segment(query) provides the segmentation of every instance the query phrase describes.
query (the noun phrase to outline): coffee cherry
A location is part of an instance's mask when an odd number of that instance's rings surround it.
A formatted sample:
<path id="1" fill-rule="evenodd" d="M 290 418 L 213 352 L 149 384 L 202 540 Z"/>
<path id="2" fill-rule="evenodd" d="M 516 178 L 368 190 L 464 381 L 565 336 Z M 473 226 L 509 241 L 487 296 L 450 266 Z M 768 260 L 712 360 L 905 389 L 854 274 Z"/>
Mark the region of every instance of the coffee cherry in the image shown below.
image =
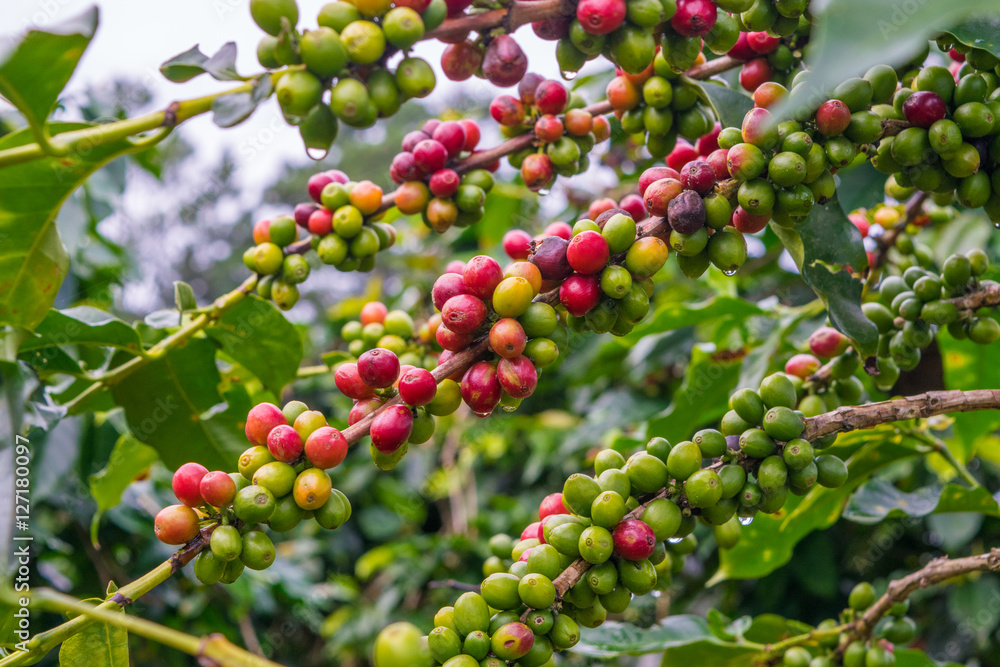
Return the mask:
<path id="1" fill-rule="evenodd" d="M 544 520 L 547 516 L 562 515 L 568 515 L 569 511 L 563 503 L 562 494 L 557 492 L 547 495 L 540 504 L 539 509 L 539 516 L 540 520 Z"/>
<path id="2" fill-rule="evenodd" d="M 267 520 L 275 509 L 275 499 L 273 494 L 266 488 L 256 485 L 250 485 L 238 491 L 234 500 L 233 506 L 236 516 L 246 523 L 251 524 L 262 522 Z"/>
<path id="3" fill-rule="evenodd" d="M 288 494 L 293 488 L 295 477 L 295 469 L 286 462 L 275 461 L 262 466 L 253 474 L 252 484 L 268 489 L 276 499 Z"/>
<path id="4" fill-rule="evenodd" d="M 299 414 L 291 425 L 304 443 L 310 435 L 319 428 L 327 426 L 327 422 L 325 417 L 321 412 L 306 410 Z"/>
<path id="5" fill-rule="evenodd" d="M 154 520 L 154 533 L 161 542 L 171 545 L 179 545 L 187 543 L 198 535 L 199 529 L 199 521 L 197 513 L 187 505 L 171 505 L 159 511 Z"/>
<path id="6" fill-rule="evenodd" d="M 230 505 L 236 493 L 236 485 L 232 478 L 227 473 L 220 471 L 208 472 L 202 476 L 199 486 L 199 494 L 204 501 L 210 505 L 219 508 Z"/>
<path id="7" fill-rule="evenodd" d="M 444 303 L 441 314 L 443 325 L 449 330 L 458 334 L 470 334 L 475 331 L 486 321 L 487 313 L 486 306 L 482 300 L 470 294 L 460 294 L 450 298 Z"/>
<path id="8" fill-rule="evenodd" d="M 491 648 L 493 653 L 502 660 L 509 661 L 515 661 L 527 655 L 535 643 L 535 636 L 529 627 L 519 622 L 510 622 L 498 628 L 491 636 Z"/>
<path id="9" fill-rule="evenodd" d="M 276 405 L 269 403 L 262 403 L 255 406 L 249 411 L 245 428 L 245 432 L 248 439 L 253 445 L 266 445 L 268 435 L 272 429 L 279 425 L 287 425 L 287 420 L 281 411 Z"/>
<path id="10" fill-rule="evenodd" d="M 371 423 L 370 432 L 374 446 L 379 452 L 390 454 L 398 450 L 407 440 L 412 432 L 413 424 L 413 415 L 410 408 L 400 405 L 392 405 L 379 412 Z"/>
<path id="11" fill-rule="evenodd" d="M 624 0 L 582 0 L 577 3 L 576 18 L 588 33 L 596 35 L 606 35 L 618 28 L 625 20 L 627 7 Z"/>
<path id="12" fill-rule="evenodd" d="M 502 387 L 497 374 L 497 367 L 486 361 L 481 361 L 472 365 L 464 374 L 460 386 L 462 400 L 479 416 L 488 416 L 499 402 L 501 397 Z"/>
<path id="13" fill-rule="evenodd" d="M 242 550 L 242 541 L 240 533 L 234 526 L 228 525 L 222 525 L 215 528 L 211 535 L 210 542 L 211 553 L 217 558 L 223 562 L 227 562 L 232 561 L 238 558 Z"/>
<path id="14" fill-rule="evenodd" d="M 847 128 L 850 123 L 850 112 L 846 105 L 839 100 L 834 99 L 827 101 L 820 105 L 816 113 L 815 119 L 817 128 L 824 136 L 831 137 L 837 136 L 843 133 Z"/>
<path id="15" fill-rule="evenodd" d="M 945 102 L 937 93 L 929 91 L 918 91 L 910 95 L 903 104 L 903 113 L 907 121 L 918 127 L 929 128 L 936 122 L 944 118 L 947 110 Z"/>
<path id="16" fill-rule="evenodd" d="M 528 308 L 537 292 L 530 282 L 522 277 L 513 276 L 504 278 L 493 292 L 492 301 L 493 308 L 500 317 L 516 317 L 522 315 Z M 537 283 L 541 286 L 540 275 Z"/>
<path id="17" fill-rule="evenodd" d="M 785 364 L 784 370 L 787 374 L 804 379 L 808 378 L 818 370 L 821 364 L 819 360 L 815 356 L 807 354 L 796 354 Z"/>
<path id="18" fill-rule="evenodd" d="M 551 80 L 544 80 L 534 89 L 534 103 L 536 108 L 540 114 L 557 114 L 562 113 L 566 106 L 568 99 L 568 93 L 564 85 L 557 81 Z"/>
<path id="19" fill-rule="evenodd" d="M 512 358 L 501 358 L 497 368 L 497 378 L 501 386 L 510 396 L 520 399 L 526 398 L 532 394 L 537 384 L 537 372 L 531 360 L 524 356 L 516 356 Z"/>
<path id="20" fill-rule="evenodd" d="M 585 315 L 598 304 L 600 297 L 600 279 L 595 276 L 589 276 L 573 275 L 566 279 L 560 287 L 559 292 L 560 302 L 572 316 L 581 317 Z"/>
<path id="21" fill-rule="evenodd" d="M 284 425 L 279 425 L 272 430 L 267 438 L 267 447 L 273 457 L 280 462 L 288 462 L 296 460 L 303 453 L 303 442 L 302 438 L 299 434 L 292 426 Z"/>
<path id="22" fill-rule="evenodd" d="M 502 34 L 492 40 L 487 47 L 482 64 L 482 73 L 491 83 L 502 88 L 515 85 L 521 80 L 527 69 L 527 58 L 515 40 L 510 35 Z"/>
<path id="23" fill-rule="evenodd" d="M 467 293 L 476 296 L 485 301 L 491 297 L 494 291 L 503 278 L 503 272 L 499 264 L 491 257 L 480 255 L 469 260 L 463 272 L 464 285 Z"/>
<path id="24" fill-rule="evenodd" d="M 567 249 L 567 260 L 572 268 L 579 273 L 584 275 L 595 274 L 602 270 L 609 260 L 609 244 L 602 234 L 594 231 L 585 231 L 572 238 Z"/>
<path id="25" fill-rule="evenodd" d="M 329 475 L 323 470 L 319 468 L 307 468 L 296 476 L 292 490 L 296 504 L 304 510 L 316 510 L 323 506 L 331 495 L 332 485 Z"/>
<path id="26" fill-rule="evenodd" d="M 192 507 L 197 507 L 203 504 L 204 500 L 201 495 L 200 490 L 201 481 L 208 472 L 205 467 L 197 463 L 191 462 L 182 465 L 175 472 L 172 478 L 172 488 L 175 495 L 183 504 Z"/>
<path id="27" fill-rule="evenodd" d="M 349 362 L 339 365 L 334 373 L 335 383 L 338 389 L 345 395 L 352 399 L 359 400 L 372 397 L 373 393 L 372 388 L 363 381 L 359 373 L 357 364 Z"/>
<path id="28" fill-rule="evenodd" d="M 240 560 L 247 567 L 254 570 L 264 570 L 274 562 L 275 550 L 273 543 L 266 534 L 258 530 L 252 530 L 242 536 L 242 549 L 240 553 Z"/>
<path id="29" fill-rule="evenodd" d="M 347 454 L 348 442 L 341 432 L 330 426 L 323 426 L 310 433 L 306 439 L 304 450 L 307 459 L 318 468 L 334 468 L 342 463 Z"/>
<path id="30" fill-rule="evenodd" d="M 631 519 L 620 523 L 614 530 L 612 535 L 615 553 L 626 560 L 635 561 L 641 561 L 651 556 L 656 544 L 656 538 L 651 528 L 641 520 Z"/>
<path id="31" fill-rule="evenodd" d="M 295 0 L 251 0 L 250 5 L 251 16 L 256 24 L 269 35 L 277 36 L 282 28 L 282 18 L 286 19 L 293 29 L 297 23 L 298 17 L 298 8 Z"/>
<path id="32" fill-rule="evenodd" d="M 358 360 L 357 367 L 359 376 L 364 383 L 370 387 L 377 388 L 383 388 L 390 387 L 399 378 L 400 366 L 399 361 L 395 354 L 386 349 L 378 348 L 364 352 Z"/>
<path id="33" fill-rule="evenodd" d="M 670 24 L 677 32 L 686 37 L 701 37 L 707 35 L 715 25 L 717 17 L 717 6 L 710 0 L 678 0 L 676 12 L 670 20 Z"/>

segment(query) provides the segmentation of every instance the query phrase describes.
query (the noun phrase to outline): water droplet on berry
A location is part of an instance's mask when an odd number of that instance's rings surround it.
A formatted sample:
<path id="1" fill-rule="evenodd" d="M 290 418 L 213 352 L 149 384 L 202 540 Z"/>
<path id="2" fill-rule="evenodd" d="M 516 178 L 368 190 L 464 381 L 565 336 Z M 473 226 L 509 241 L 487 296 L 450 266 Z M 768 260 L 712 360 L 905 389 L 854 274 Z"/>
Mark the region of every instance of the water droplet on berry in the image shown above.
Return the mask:
<path id="1" fill-rule="evenodd" d="M 667 542 L 674 544 L 680 543 L 683 539 L 684 538 L 679 538 L 673 537 L 675 538 L 668 538 Z"/>
<path id="2" fill-rule="evenodd" d="M 730 277 L 736 274 L 738 270 L 738 267 L 734 268 L 731 268 L 723 270 L 723 272 L 725 275 Z"/>
<path id="3" fill-rule="evenodd" d="M 746 526 L 750 525 L 753 521 L 754 517 L 739 517 L 739 523 L 744 526 Z"/>
<path id="4" fill-rule="evenodd" d="M 311 148 L 306 148 L 306 153 L 309 158 L 315 161 L 321 161 L 325 159 L 328 154 L 327 150 Z"/>
<path id="5" fill-rule="evenodd" d="M 561 74 L 564 80 L 571 81 L 578 77 L 579 72 L 572 72 L 562 71 Z"/>
<path id="6" fill-rule="evenodd" d="M 492 409 L 491 411 L 483 412 L 473 412 L 474 415 L 480 418 L 485 418 L 489 417 L 492 413 Z"/>

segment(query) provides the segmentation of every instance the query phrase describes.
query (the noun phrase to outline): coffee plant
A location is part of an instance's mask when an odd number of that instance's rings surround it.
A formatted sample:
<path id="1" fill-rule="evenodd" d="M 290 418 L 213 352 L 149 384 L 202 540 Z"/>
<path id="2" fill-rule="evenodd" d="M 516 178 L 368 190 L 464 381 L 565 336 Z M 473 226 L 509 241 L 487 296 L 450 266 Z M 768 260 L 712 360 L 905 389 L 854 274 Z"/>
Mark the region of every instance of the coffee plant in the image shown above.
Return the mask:
<path id="1" fill-rule="evenodd" d="M 883 3 L 854 0 L 411 0 L 251 0 L 234 3 L 263 33 L 256 45 L 229 42 L 209 57 L 196 46 L 165 61 L 159 71 L 173 85 L 205 74 L 229 87 L 140 114 L 67 86 L 101 23 L 98 8 L 9 36 L 0 57 L 0 303 L 6 550 L 0 564 L 0 665 L 343 665 L 481 667 L 648 663 L 805 667 L 996 665 L 1000 649 L 1000 289 L 995 228 L 1000 228 L 1000 13 L 986 0 Z M 153 227 L 127 211 L 138 173 L 180 204 L 195 151 L 178 127 L 203 114 L 225 129 L 273 112 L 317 167 L 287 166 L 253 211 L 221 204 L 232 191 L 225 178 Z M 157 306 L 162 272 L 171 271 L 173 307 L 135 308 L 142 281 Z M 115 239 L 140 226 L 161 267 Z M 256 48 L 257 72 L 237 72 L 237 47 Z"/>

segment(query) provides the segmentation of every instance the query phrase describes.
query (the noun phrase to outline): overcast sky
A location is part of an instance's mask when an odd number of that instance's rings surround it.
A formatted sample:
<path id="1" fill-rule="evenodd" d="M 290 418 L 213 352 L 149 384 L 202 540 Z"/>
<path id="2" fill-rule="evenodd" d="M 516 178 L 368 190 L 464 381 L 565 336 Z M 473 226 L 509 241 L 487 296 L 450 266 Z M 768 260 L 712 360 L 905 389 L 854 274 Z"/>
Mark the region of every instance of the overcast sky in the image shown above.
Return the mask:
<path id="1" fill-rule="evenodd" d="M 101 86 L 117 77 L 140 81 L 153 92 L 155 109 L 175 100 L 211 93 L 233 84 L 216 81 L 205 75 L 182 84 L 170 83 L 159 74 L 158 67 L 164 61 L 196 44 L 209 56 L 227 41 L 235 41 L 239 50 L 237 69 L 243 74 L 261 71 L 254 52 L 262 33 L 251 20 L 248 0 L 174 0 L 156 3 L 143 0 L 0 0 L 0 34 L 4 38 L 34 27 L 41 29 L 77 15 L 96 3 L 101 9 L 100 26 L 66 92 L 80 92 L 89 85 Z M 193 119 L 183 126 L 183 132 L 202 149 L 216 154 L 224 145 L 234 150 L 245 188 L 268 183 L 285 159 L 301 164 L 307 163 L 297 131 L 284 124 L 273 100 L 260 108 L 244 125 L 224 130 L 215 127 L 208 116 Z M 517 32 L 518 41 L 529 55 L 530 69 L 556 79 L 559 75 L 554 56 L 555 43 L 539 41 L 527 25 Z M 449 82 L 440 74 L 439 61 L 443 45 L 435 41 L 419 43 L 415 53 L 429 60 L 438 72 L 438 96 L 447 86 L 464 85 L 487 103 L 499 90 L 478 80 L 460 84 Z M 325 3 L 321 0 L 300 0 L 299 29 L 314 27 L 317 10 Z"/>

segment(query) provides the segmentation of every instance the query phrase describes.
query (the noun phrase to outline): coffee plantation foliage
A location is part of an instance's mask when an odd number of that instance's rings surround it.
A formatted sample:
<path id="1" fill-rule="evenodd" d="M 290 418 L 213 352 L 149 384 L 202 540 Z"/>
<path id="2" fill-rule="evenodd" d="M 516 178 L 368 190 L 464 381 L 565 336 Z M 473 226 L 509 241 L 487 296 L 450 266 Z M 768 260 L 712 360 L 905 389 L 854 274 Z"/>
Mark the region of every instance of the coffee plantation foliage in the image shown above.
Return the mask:
<path id="1" fill-rule="evenodd" d="M 341 665 L 481 667 L 616 664 L 898 667 L 1000 664 L 1000 374 L 996 227 L 1000 227 L 1000 14 L 990 1 L 874 3 L 857 0 L 344 0 L 325 3 L 255 0 L 239 4 L 261 30 L 258 43 L 229 42 L 209 56 L 196 45 L 162 62 L 173 103 L 156 110 L 146 89 L 124 80 L 81 92 L 66 87 L 93 39 L 112 40 L 97 9 L 10 37 L 0 62 L 0 314 L 7 516 L 0 665 Z M 180 125 L 205 114 L 224 132 L 256 114 L 275 113 L 315 163 L 281 166 L 279 178 L 256 198 L 241 183 L 242 155 L 210 155 Z M 213 94 L 186 100 L 182 83 L 199 76 L 219 82 Z M 237 49 L 255 49 L 259 68 L 236 70 Z M 137 191 L 170 206 L 130 206 Z"/>

